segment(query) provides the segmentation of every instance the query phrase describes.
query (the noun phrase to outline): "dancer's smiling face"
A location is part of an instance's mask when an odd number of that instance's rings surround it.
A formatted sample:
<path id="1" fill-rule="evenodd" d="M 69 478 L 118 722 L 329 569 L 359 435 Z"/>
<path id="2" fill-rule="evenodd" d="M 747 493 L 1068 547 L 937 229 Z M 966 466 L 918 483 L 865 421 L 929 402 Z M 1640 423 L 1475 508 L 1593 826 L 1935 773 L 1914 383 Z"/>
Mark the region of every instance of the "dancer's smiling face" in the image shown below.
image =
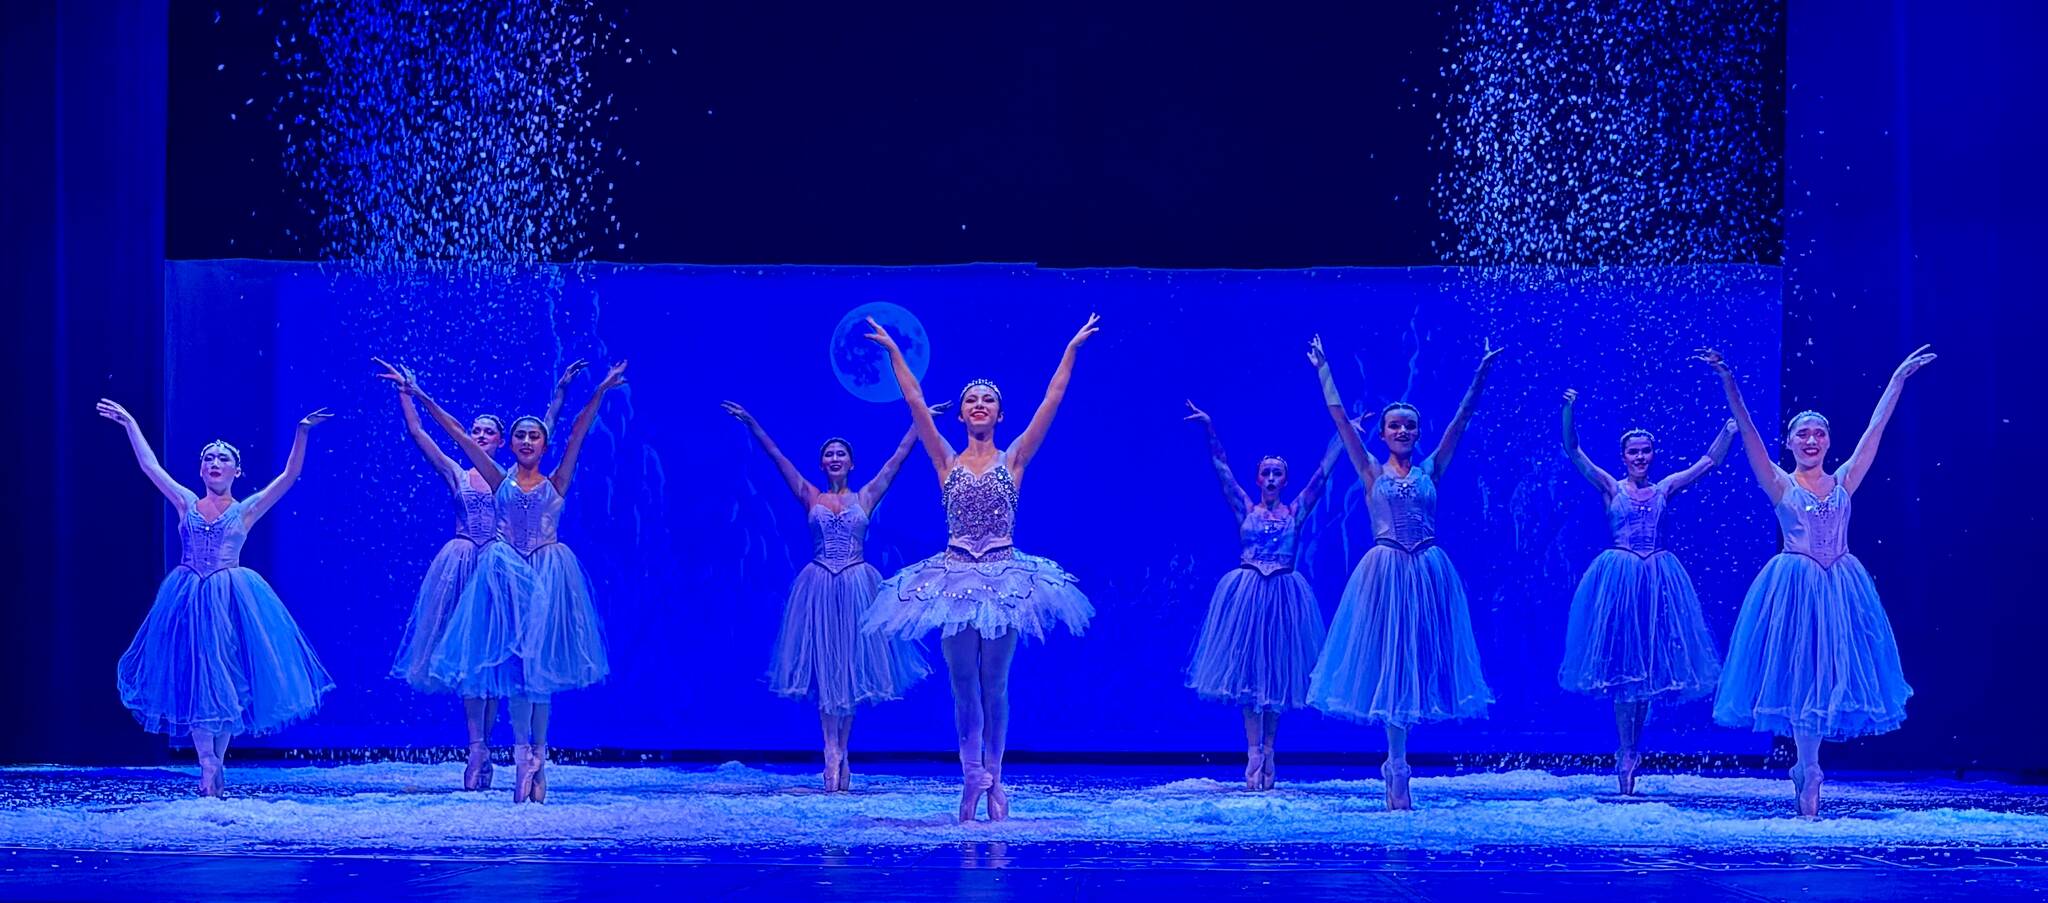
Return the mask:
<path id="1" fill-rule="evenodd" d="M 970 431 L 990 431 L 1002 418 L 1000 397 L 994 388 L 986 385 L 973 385 L 963 392 L 960 399 L 958 416 Z"/>
<path id="2" fill-rule="evenodd" d="M 1381 438 L 1390 450 L 1402 456 L 1411 455 L 1415 447 L 1419 431 L 1419 419 L 1413 411 L 1403 408 L 1398 408 L 1388 412 L 1382 419 Z"/>
<path id="3" fill-rule="evenodd" d="M 825 444 L 821 451 L 820 466 L 829 478 L 843 478 L 849 474 L 854 466 L 850 448 L 846 442 L 834 440 Z"/>
<path id="4" fill-rule="evenodd" d="M 546 450 L 548 442 L 545 430 L 536 423 L 529 421 L 520 421 L 512 429 L 511 446 L 514 456 L 521 465 L 536 466 L 539 460 Z"/>
<path id="5" fill-rule="evenodd" d="M 1622 454 L 1627 474 L 1632 478 L 1640 479 L 1645 477 L 1654 458 L 1655 453 L 1654 442 L 1649 436 L 1635 435 L 1627 439 L 1622 450 Z"/>
<path id="6" fill-rule="evenodd" d="M 1795 462 L 1802 468 L 1821 466 L 1830 447 L 1830 431 L 1825 422 L 1815 417 L 1807 416 L 1795 420 L 1790 426 L 1785 443 L 1786 448 L 1793 454 Z"/>
<path id="7" fill-rule="evenodd" d="M 504 446 L 504 437 L 496 419 L 491 417 L 478 417 L 470 426 L 470 437 L 486 454 L 493 454 Z"/>

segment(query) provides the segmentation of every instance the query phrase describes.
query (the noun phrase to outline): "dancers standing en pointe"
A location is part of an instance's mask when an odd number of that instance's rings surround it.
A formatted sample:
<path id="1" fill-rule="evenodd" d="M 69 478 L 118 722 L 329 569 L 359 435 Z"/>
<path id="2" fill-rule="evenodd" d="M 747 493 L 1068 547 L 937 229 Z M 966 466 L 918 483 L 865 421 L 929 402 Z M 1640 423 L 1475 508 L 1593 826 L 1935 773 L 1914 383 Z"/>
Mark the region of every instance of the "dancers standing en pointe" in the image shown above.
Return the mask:
<path id="1" fill-rule="evenodd" d="M 1306 706 L 1310 677 L 1324 642 L 1324 624 L 1316 596 L 1305 578 L 1294 569 L 1299 538 L 1326 487 L 1332 465 L 1344 446 L 1333 436 L 1318 467 L 1291 503 L 1281 503 L 1289 468 L 1285 459 L 1274 454 L 1259 459 L 1257 473 L 1259 498 L 1255 503 L 1235 479 L 1211 417 L 1189 401 L 1187 419 L 1204 425 L 1215 472 L 1237 524 L 1242 549 L 1240 566 L 1225 575 L 1214 590 L 1188 670 L 1187 686 L 1204 699 L 1241 707 L 1247 747 L 1246 788 L 1253 791 L 1272 790 L 1275 784 L 1275 742 L 1279 717 L 1284 711 Z"/>
<path id="2" fill-rule="evenodd" d="M 1001 392 L 993 382 L 976 379 L 962 390 L 957 414 L 968 430 L 968 448 L 956 453 L 939 432 L 901 350 L 883 327 L 871 320 L 869 338 L 883 346 L 942 487 L 948 527 L 947 549 L 896 574 L 883 583 L 864 629 L 911 639 L 938 628 L 952 689 L 963 778 L 958 820 L 971 822 L 984 795 L 990 821 L 1006 819 L 1010 802 L 1001 780 L 1008 721 L 1008 676 L 1020 633 L 1042 638 L 1047 628 L 1062 622 L 1079 635 L 1094 613 L 1075 578 L 1051 561 L 1022 553 L 1013 546 L 1012 533 L 1021 483 L 1060 406 L 1080 347 L 1098 330 L 1093 314 L 1069 342 L 1044 397 L 1025 430 L 1006 451 L 995 446 L 994 431 L 1004 412 Z"/>
<path id="3" fill-rule="evenodd" d="M 792 584 L 768 673 L 770 691 L 790 699 L 815 698 L 824 740 L 824 789 L 829 792 L 850 791 L 849 740 L 857 705 L 894 700 L 932 671 L 915 643 L 903 638 L 861 633 L 861 622 L 874 605 L 882 578 L 876 568 L 864 560 L 863 549 L 869 518 L 885 496 L 918 437 L 913 426 L 871 481 L 855 492 L 848 482 L 855 463 L 849 441 L 837 437 L 826 440 L 820 450 L 820 467 L 828 481 L 823 491 L 805 479 L 745 407 L 725 401 L 722 408 L 746 426 L 806 511 L 815 557 L 803 567 Z"/>
<path id="4" fill-rule="evenodd" d="M 1669 499 L 1718 464 L 1727 453 L 1738 427 L 1731 419 L 1715 437 L 1706 453 L 1685 469 L 1653 482 L 1647 477 L 1656 452 L 1654 436 L 1644 429 L 1630 429 L 1620 436 L 1625 479 L 1618 480 L 1594 463 L 1579 446 L 1574 417 L 1575 389 L 1563 395 L 1563 448 L 1576 469 L 1601 492 L 1614 546 L 1598 554 L 1579 583 L 1570 611 L 1558 681 L 1565 690 L 1610 698 L 1619 742 L 1614 764 L 1619 794 L 1633 795 L 1641 734 L 1651 701 L 1683 702 L 1712 695 L 1721 669 L 1714 643 L 1704 622 L 1699 598 L 1684 567 L 1660 542 L 1659 523 Z"/>
<path id="5" fill-rule="evenodd" d="M 1436 487 L 1477 407 L 1488 373 L 1500 349 L 1486 348 L 1472 383 L 1434 452 L 1419 462 L 1414 459 L 1420 412 L 1405 402 L 1390 403 L 1381 411 L 1380 434 L 1390 453 L 1384 464 L 1371 458 L 1348 418 L 1318 337 L 1312 341 L 1308 357 L 1317 370 L 1326 404 L 1363 483 L 1376 543 L 1366 552 L 1342 594 L 1326 643 L 1311 680 L 1309 703 L 1323 712 L 1355 721 L 1384 724 L 1389 756 L 1381 768 L 1389 810 L 1412 809 L 1406 748 L 1409 731 L 1419 722 L 1484 717 L 1493 697 L 1483 678 L 1463 584 L 1446 553 L 1435 544 Z"/>
<path id="6" fill-rule="evenodd" d="M 445 453 L 423 429 L 413 396 L 400 389 L 397 394 L 407 433 L 451 492 L 456 510 L 456 535 L 445 543 L 429 565 L 416 598 L 389 675 L 404 680 L 422 693 L 450 692 L 454 689 L 433 679 L 429 672 L 432 655 L 443 635 L 449 617 L 475 571 L 480 550 L 497 539 L 497 514 L 489 482 L 473 468 L 466 468 Z M 467 738 L 467 756 L 462 779 L 463 790 L 487 790 L 493 781 L 488 744 L 499 701 L 491 697 L 462 697 Z M 483 413 L 472 421 L 468 434 L 481 450 L 494 457 L 505 443 L 505 422 L 495 414 Z M 544 420 L 552 429 L 571 379 L 588 364 L 580 359 L 569 366 L 558 381 Z"/>
<path id="7" fill-rule="evenodd" d="M 282 499 L 301 473 L 310 429 L 332 416 L 322 408 L 299 421 L 284 471 L 261 491 L 237 501 L 232 484 L 243 473 L 240 451 L 218 439 L 202 448 L 199 465 L 204 497 L 177 483 L 160 464 L 132 416 L 120 405 L 104 398 L 96 405 L 99 415 L 122 426 L 141 469 L 178 512 L 181 563 L 165 577 L 146 618 L 118 664 L 118 685 L 122 700 L 145 730 L 190 738 L 199 764 L 201 796 L 219 797 L 224 790 L 224 758 L 232 736 L 270 733 L 311 715 L 334 683 L 276 593 L 260 574 L 240 565 L 240 554 L 251 527 Z"/>
<path id="8" fill-rule="evenodd" d="M 1868 473 L 1907 379 L 1937 357 L 1922 346 L 1896 367 L 1863 434 L 1848 457 L 1831 475 L 1823 469 L 1832 438 L 1827 418 L 1810 410 L 1792 417 L 1783 444 L 1794 456 L 1792 473 L 1777 467 L 1747 408 L 1731 368 L 1718 351 L 1703 349 L 1696 355 L 1719 374 L 1752 469 L 1772 504 L 1781 529 L 1782 551 L 1767 562 L 1748 590 L 1732 633 L 1713 709 L 1719 724 L 1793 737 L 1798 758 L 1790 773 L 1799 814 L 1816 818 L 1824 773 L 1818 764 L 1820 743 L 1888 732 L 1901 725 L 1912 690 L 1904 678 L 1895 638 L 1872 578 L 1846 544 L 1852 496 Z"/>
<path id="9" fill-rule="evenodd" d="M 389 365 L 384 375 L 420 400 L 444 431 L 459 444 L 494 493 L 500 539 L 481 550 L 475 574 L 456 605 L 430 662 L 429 675 L 467 697 L 509 699 L 514 733 L 515 802 L 545 802 L 548 730 L 553 694 L 594 684 L 610 673 L 601 622 L 595 609 L 589 582 L 575 554 L 556 537 L 560 518 L 584 441 L 606 392 L 625 383 L 625 361 L 614 364 L 575 419 L 561 459 L 551 472 L 542 473 L 539 463 L 549 444 L 548 427 L 539 417 L 523 416 L 511 423 L 512 471 L 504 472 L 441 406 L 421 390 L 412 374 Z"/>

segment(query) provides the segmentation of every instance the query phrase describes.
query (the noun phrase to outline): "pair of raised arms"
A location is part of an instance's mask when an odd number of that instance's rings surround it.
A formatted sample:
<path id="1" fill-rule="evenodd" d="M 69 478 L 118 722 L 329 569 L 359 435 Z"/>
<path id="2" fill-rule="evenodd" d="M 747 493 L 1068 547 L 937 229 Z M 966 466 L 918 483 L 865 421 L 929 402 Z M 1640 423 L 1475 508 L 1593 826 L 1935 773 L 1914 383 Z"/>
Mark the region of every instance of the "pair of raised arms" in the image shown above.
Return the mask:
<path id="1" fill-rule="evenodd" d="M 506 477 L 506 472 L 469 434 L 455 418 L 419 387 L 415 374 L 410 369 L 372 358 L 387 371 L 378 376 L 393 383 L 400 392 L 425 404 L 436 423 L 460 445 L 473 466 L 494 492 Z M 546 476 L 558 493 L 566 493 L 573 476 L 583 442 L 596 417 L 604 394 L 610 390 L 626 384 L 627 361 L 621 360 L 611 366 L 606 376 L 580 411 L 574 423 L 562 457 L 555 469 Z M 582 360 L 571 365 L 556 386 L 558 393 L 564 390 L 568 381 L 586 365 Z M 545 444 L 546 429 L 551 429 L 554 406 L 550 405 L 550 419 L 543 428 L 542 437 Z"/>

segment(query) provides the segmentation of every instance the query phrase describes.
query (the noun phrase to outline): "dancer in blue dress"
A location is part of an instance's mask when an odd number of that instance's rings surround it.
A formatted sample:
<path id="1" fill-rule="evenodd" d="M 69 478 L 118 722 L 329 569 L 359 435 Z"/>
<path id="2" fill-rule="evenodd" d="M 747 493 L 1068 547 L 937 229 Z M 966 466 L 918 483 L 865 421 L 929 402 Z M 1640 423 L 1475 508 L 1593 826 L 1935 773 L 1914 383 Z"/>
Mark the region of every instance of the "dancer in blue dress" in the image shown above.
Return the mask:
<path id="1" fill-rule="evenodd" d="M 242 473 L 240 451 L 220 440 L 201 449 L 200 470 L 204 497 L 182 486 L 162 467 L 132 416 L 120 405 L 104 398 L 96 405 L 99 415 L 122 426 L 141 469 L 179 513 L 180 564 L 166 576 L 143 623 L 118 664 L 118 685 L 122 700 L 145 730 L 190 738 L 199 764 L 201 796 L 220 797 L 224 786 L 224 758 L 232 736 L 271 733 L 312 714 L 334 683 L 274 590 L 257 572 L 240 566 L 240 554 L 251 527 L 282 499 L 301 473 L 310 429 L 332 416 L 323 408 L 299 421 L 284 471 L 261 491 L 237 501 L 232 484 Z"/>
<path id="2" fill-rule="evenodd" d="M 497 520 L 495 501 L 486 478 L 447 455 L 423 429 L 413 396 L 401 390 L 397 393 L 407 433 L 451 492 L 456 510 L 456 535 L 445 544 L 431 562 L 417 594 L 390 673 L 423 692 L 448 692 L 453 689 L 432 678 L 428 668 L 450 616 L 474 572 L 480 549 L 496 540 Z M 468 749 L 462 784 L 464 790 L 488 789 L 492 782 L 489 748 L 490 730 L 496 719 L 497 699 L 488 697 L 463 697 Z M 505 424 L 498 416 L 489 413 L 479 415 L 470 423 L 469 436 L 485 453 L 494 456 L 504 444 Z M 553 427 L 571 379 L 588 365 L 580 359 L 569 366 L 558 381 L 544 420 Z"/>
<path id="3" fill-rule="evenodd" d="M 822 492 L 800 474 L 752 415 L 737 403 L 723 402 L 726 412 L 745 424 L 805 510 L 815 553 L 792 584 L 768 674 L 770 690 L 789 699 L 816 698 L 824 741 L 824 784 L 826 792 L 850 791 L 849 740 L 855 709 L 860 704 L 894 700 L 931 671 L 919 647 L 911 640 L 861 633 L 861 622 L 875 602 L 882 575 L 862 555 L 869 518 L 888 491 L 918 437 L 914 428 L 909 430 L 872 480 L 855 492 L 847 482 L 855 464 L 849 441 L 829 438 L 820 449 L 820 465 L 829 483 Z"/>
<path id="4" fill-rule="evenodd" d="M 957 453 L 939 432 L 916 379 L 892 337 L 870 318 L 870 338 L 883 346 L 942 486 L 949 535 L 945 551 L 903 569 L 883 583 L 863 629 L 910 639 L 937 628 L 951 681 L 964 782 L 958 820 L 972 821 L 984 795 L 990 820 L 1006 819 L 1009 803 L 1001 778 L 1008 722 L 1007 680 L 1020 633 L 1042 638 L 1048 628 L 1062 622 L 1079 635 L 1094 612 L 1074 578 L 1050 560 L 1020 553 L 1013 545 L 1012 533 L 1021 483 L 1059 408 L 1079 349 L 1098 329 L 1093 314 L 1069 342 L 1044 397 L 1026 429 L 1006 451 L 996 448 L 993 433 L 1004 411 L 1001 391 L 987 379 L 970 382 L 961 392 L 958 415 L 968 429 L 969 447 Z"/>
<path id="5" fill-rule="evenodd" d="M 1312 342 L 1308 358 L 1318 371 L 1326 404 L 1363 483 L 1376 545 L 1365 554 L 1343 592 L 1309 689 L 1309 704 L 1328 714 L 1384 726 L 1390 753 L 1382 768 L 1388 809 L 1412 809 L 1406 748 L 1409 729 L 1424 721 L 1484 717 L 1493 697 L 1483 678 L 1463 584 L 1446 553 L 1435 544 L 1436 481 L 1441 478 L 1476 408 L 1492 363 L 1502 349 L 1486 348 L 1472 383 L 1433 454 L 1418 462 L 1414 459 L 1420 412 L 1405 402 L 1390 404 L 1381 413 L 1380 434 L 1390 453 L 1384 464 L 1371 459 L 1347 416 L 1318 336 Z"/>
<path id="6" fill-rule="evenodd" d="M 1246 789 L 1256 791 L 1273 789 L 1275 781 L 1274 749 L 1280 713 L 1306 705 L 1310 677 L 1324 642 L 1324 623 L 1315 594 L 1306 579 L 1294 569 L 1297 546 L 1308 519 L 1327 486 L 1330 470 L 1342 448 L 1341 440 L 1333 436 L 1320 463 L 1291 504 L 1280 502 L 1288 480 L 1288 463 L 1280 456 L 1265 456 L 1258 463 L 1259 500 L 1255 503 L 1238 484 L 1210 416 L 1188 400 L 1188 420 L 1202 423 L 1206 432 L 1214 469 L 1236 522 L 1242 547 L 1240 566 L 1222 577 L 1214 591 L 1188 670 L 1187 685 L 1203 699 L 1241 706 L 1247 744 Z"/>
<path id="7" fill-rule="evenodd" d="M 1704 454 L 1685 469 L 1652 483 L 1647 476 L 1655 455 L 1655 440 L 1647 430 L 1631 429 L 1620 437 L 1626 479 L 1618 481 L 1595 463 L 1580 449 L 1574 419 L 1575 389 L 1564 393 L 1562 420 L 1564 449 L 1577 471 L 1602 492 L 1614 546 L 1597 555 L 1580 582 L 1571 607 L 1558 679 L 1564 690 L 1611 698 L 1619 744 L 1614 765 L 1619 793 L 1633 794 L 1635 774 L 1642 760 L 1638 745 L 1651 700 L 1683 702 L 1713 694 L 1721 667 L 1714 643 L 1705 625 L 1698 596 L 1682 564 L 1660 542 L 1659 523 L 1668 500 L 1724 459 L 1738 428 L 1729 420 Z"/>
<path id="8" fill-rule="evenodd" d="M 606 392 L 625 383 L 625 361 L 614 365 L 575 419 L 562 457 L 551 473 L 541 473 L 540 461 L 550 443 L 546 424 L 539 417 L 520 417 L 510 425 L 515 464 L 512 472 L 503 471 L 442 407 L 420 389 L 411 373 L 394 368 L 384 375 L 418 398 L 440 426 L 461 445 L 475 468 L 492 487 L 499 520 L 498 541 L 481 550 L 476 571 L 457 604 L 429 664 L 429 676 L 464 696 L 509 699 L 515 743 L 515 802 L 545 802 L 548 729 L 553 694 L 592 685 L 610 673 L 602 629 L 588 581 L 574 553 L 557 539 L 557 527 L 582 446 Z"/>
<path id="9" fill-rule="evenodd" d="M 1781 529 L 1782 551 L 1767 562 L 1746 595 L 1731 637 L 1713 713 L 1719 724 L 1793 737 L 1799 759 L 1790 771 L 1800 815 L 1817 817 L 1823 773 L 1818 763 L 1819 743 L 1889 732 L 1902 724 L 1911 690 L 1904 677 L 1895 638 L 1871 576 L 1846 546 L 1852 496 L 1868 473 L 1907 379 L 1937 357 L 1922 345 L 1895 369 L 1860 440 L 1831 476 L 1823 468 L 1832 437 L 1827 418 L 1809 410 L 1792 417 L 1783 445 L 1794 455 L 1794 471 L 1779 469 L 1746 407 L 1732 369 L 1718 352 L 1704 348 L 1697 355 L 1719 373 L 1751 467 L 1772 503 Z"/>

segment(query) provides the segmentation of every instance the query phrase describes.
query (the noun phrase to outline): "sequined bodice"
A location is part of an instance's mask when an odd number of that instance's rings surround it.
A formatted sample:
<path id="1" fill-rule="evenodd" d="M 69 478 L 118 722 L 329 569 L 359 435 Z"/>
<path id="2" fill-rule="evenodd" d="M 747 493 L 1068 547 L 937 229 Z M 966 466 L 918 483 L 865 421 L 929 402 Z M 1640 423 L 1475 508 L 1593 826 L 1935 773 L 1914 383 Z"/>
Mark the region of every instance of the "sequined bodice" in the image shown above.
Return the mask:
<path id="1" fill-rule="evenodd" d="M 1627 485 L 1618 486 L 1607 508 L 1611 532 L 1615 548 L 1646 555 L 1659 550 L 1658 528 L 1667 499 L 1661 487 L 1653 483 L 1651 494 L 1646 498 L 1637 498 L 1630 495 Z"/>
<path id="2" fill-rule="evenodd" d="M 1396 477 L 1384 472 L 1375 480 L 1367 501 L 1376 540 L 1388 540 L 1410 549 L 1435 538 L 1434 519 L 1437 497 L 1433 481 L 1422 466 L 1416 466 L 1406 477 Z"/>
<path id="3" fill-rule="evenodd" d="M 180 564 L 204 577 L 225 569 L 240 567 L 240 554 L 249 533 L 243 514 L 244 501 L 233 502 L 217 519 L 210 522 L 201 514 L 195 501 L 187 506 L 187 514 L 181 523 L 179 532 L 182 549 Z"/>
<path id="4" fill-rule="evenodd" d="M 993 468 L 978 476 L 958 463 L 949 473 L 942 487 L 948 527 L 948 546 L 979 559 L 994 550 L 1010 547 L 1016 509 L 1019 496 L 1018 489 L 1005 461 L 1000 456 Z"/>
<path id="5" fill-rule="evenodd" d="M 845 509 L 835 512 L 820 504 L 814 504 L 809 511 L 808 520 L 815 551 L 815 561 L 835 573 L 864 561 L 864 540 L 869 521 L 867 513 L 857 502 L 847 501 Z"/>
<path id="6" fill-rule="evenodd" d="M 1296 517 L 1292 509 L 1282 508 L 1276 512 L 1262 507 L 1250 508 L 1240 525 L 1241 555 L 1241 566 L 1254 568 L 1267 575 L 1292 570 L 1294 566 L 1299 533 Z"/>
<path id="7" fill-rule="evenodd" d="M 1850 496 L 1838 480 L 1826 496 L 1818 496 L 1793 481 L 1781 496 L 1775 508 L 1782 534 L 1784 551 L 1807 556 L 1826 566 L 1848 554 L 1846 539 L 1851 513 Z"/>
<path id="8" fill-rule="evenodd" d="M 498 538 L 508 543 L 523 555 L 529 555 L 538 548 L 557 542 L 557 528 L 564 501 L 550 480 L 544 480 L 531 491 L 522 490 L 510 474 L 500 484 L 495 497 L 498 517 Z"/>
<path id="9" fill-rule="evenodd" d="M 461 483 L 455 494 L 455 500 L 458 517 L 455 535 L 466 538 L 479 545 L 488 543 L 497 539 L 498 523 L 495 497 L 491 492 L 475 489 L 467 473 L 457 475 Z"/>

